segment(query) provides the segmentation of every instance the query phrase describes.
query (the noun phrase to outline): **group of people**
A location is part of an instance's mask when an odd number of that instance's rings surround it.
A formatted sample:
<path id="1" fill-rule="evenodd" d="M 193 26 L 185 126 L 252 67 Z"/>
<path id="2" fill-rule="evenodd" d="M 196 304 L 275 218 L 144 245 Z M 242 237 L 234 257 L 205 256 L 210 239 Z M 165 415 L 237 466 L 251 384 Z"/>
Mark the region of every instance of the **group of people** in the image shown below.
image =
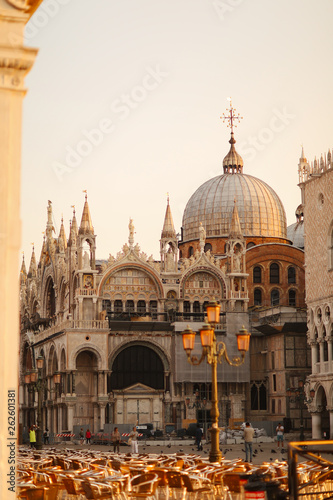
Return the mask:
<path id="1" fill-rule="evenodd" d="M 84 437 L 85 435 L 86 442 L 86 444 L 91 444 L 91 432 L 88 427 L 84 436 L 84 433 L 83 428 L 81 428 L 79 433 L 80 441 L 81 446 L 84 442 Z"/>
<path id="2" fill-rule="evenodd" d="M 253 440 L 255 431 L 248 421 L 246 422 L 243 433 L 245 444 L 245 462 L 252 462 L 253 456 Z M 139 434 L 135 425 L 129 435 L 128 445 L 130 444 L 132 453 L 138 453 L 138 440 Z M 113 445 L 113 450 L 115 453 L 120 451 L 120 445 L 121 437 L 117 426 L 111 434 L 111 438 Z M 277 438 L 277 446 L 283 448 L 284 442 L 284 427 L 280 422 L 276 428 Z M 198 451 L 202 451 L 202 442 L 201 444 L 203 433 L 198 423 L 197 425 L 195 439 Z M 87 429 L 85 434 L 82 427 L 79 432 L 80 442 L 81 446 L 84 441 L 84 435 L 86 440 L 86 444 L 90 444 L 91 436 L 91 430 Z M 29 433 L 30 446 L 34 448 L 36 444 L 36 426 L 31 426 Z M 43 434 L 44 444 L 49 444 L 49 438 L 50 434 L 48 428 L 46 428 Z"/>
<path id="3" fill-rule="evenodd" d="M 36 446 L 36 434 L 37 426 L 33 425 L 32 425 L 29 430 L 29 440 L 31 448 L 35 448 Z M 47 427 L 43 433 L 43 437 L 44 445 L 49 444 L 49 441 L 50 433 L 48 428 Z"/>
<path id="4" fill-rule="evenodd" d="M 253 456 L 253 441 L 255 430 L 251 426 L 249 422 L 246 422 L 245 427 L 243 433 L 245 444 L 245 461 L 248 462 L 248 461 L 252 462 Z M 283 449 L 284 444 L 284 426 L 279 422 L 276 428 L 277 438 L 277 446 L 280 447 L 280 442 Z"/>

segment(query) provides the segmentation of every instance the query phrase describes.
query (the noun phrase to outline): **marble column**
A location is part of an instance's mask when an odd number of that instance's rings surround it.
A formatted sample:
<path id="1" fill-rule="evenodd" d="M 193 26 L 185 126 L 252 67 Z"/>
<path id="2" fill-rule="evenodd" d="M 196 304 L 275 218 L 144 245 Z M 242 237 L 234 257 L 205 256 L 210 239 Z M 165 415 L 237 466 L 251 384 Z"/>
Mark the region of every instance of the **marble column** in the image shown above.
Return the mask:
<path id="1" fill-rule="evenodd" d="M 21 233 L 20 206 L 21 174 L 21 139 L 23 99 L 26 93 L 24 78 L 32 67 L 38 50 L 24 46 L 24 28 L 32 13 L 42 1 L 34 0 L 28 3 L 0 0 L 0 134 L 1 138 L 0 147 L 1 180 L 0 215 L 0 273 L 1 277 L 0 292 L 0 313 L 1 335 L 0 366 L 0 399 L 2 403 L 0 409 L 0 428 L 2 432 L 0 439 L 0 477 L 5 479 L 10 472 L 8 461 L 9 455 L 8 438 L 18 439 L 18 431 L 19 425 L 17 407 L 18 409 L 19 337 L 19 253 Z M 8 435 L 8 403 L 15 405 L 16 409 L 15 436 Z M 2 480 L 0 486 L 0 498 L 16 498 L 15 490 L 9 490 L 7 481 Z"/>
<path id="2" fill-rule="evenodd" d="M 316 412 L 318 413 L 312 413 L 312 439 L 316 440 L 320 439 L 318 440 L 322 439 L 321 424 L 321 420 L 322 420 L 321 416 L 321 412 Z"/>

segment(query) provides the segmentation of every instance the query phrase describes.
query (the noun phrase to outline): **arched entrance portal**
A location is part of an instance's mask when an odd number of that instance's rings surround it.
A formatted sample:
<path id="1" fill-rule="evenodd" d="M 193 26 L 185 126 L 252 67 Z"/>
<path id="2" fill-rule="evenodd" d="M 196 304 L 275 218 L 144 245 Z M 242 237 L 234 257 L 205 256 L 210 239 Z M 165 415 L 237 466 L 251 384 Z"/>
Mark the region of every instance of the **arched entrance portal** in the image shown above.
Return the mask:
<path id="1" fill-rule="evenodd" d="M 120 424 L 125 423 L 133 425 L 150 423 L 154 424 L 155 428 L 162 428 L 164 421 L 164 410 L 163 403 L 165 387 L 165 371 L 162 359 L 152 348 L 144 345 L 132 345 L 122 350 L 116 357 L 113 362 L 111 368 L 111 375 L 108 381 L 108 393 L 112 392 L 114 397 L 113 417 L 114 423 Z"/>
<path id="2" fill-rule="evenodd" d="M 98 390 L 98 362 L 97 357 L 92 351 L 83 351 L 78 354 L 76 361 L 75 391 L 78 401 L 76 408 L 76 414 L 74 417 L 74 424 L 82 426 L 85 425 L 94 430 L 94 401 L 96 401 Z"/>
<path id="3" fill-rule="evenodd" d="M 315 404 L 314 411 L 312 411 L 312 439 L 323 439 L 324 435 L 328 436 L 332 436 L 332 430 L 330 430 L 330 419 L 329 412 L 327 408 L 327 399 L 324 387 L 320 385 L 316 392 L 315 399 Z"/>

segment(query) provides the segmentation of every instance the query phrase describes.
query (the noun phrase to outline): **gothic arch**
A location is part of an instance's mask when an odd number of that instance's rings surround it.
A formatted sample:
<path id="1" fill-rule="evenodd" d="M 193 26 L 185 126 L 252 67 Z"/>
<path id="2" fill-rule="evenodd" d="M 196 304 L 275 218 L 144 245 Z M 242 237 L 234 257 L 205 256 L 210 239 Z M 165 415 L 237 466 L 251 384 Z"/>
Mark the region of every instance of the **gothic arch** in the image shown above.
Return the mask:
<path id="1" fill-rule="evenodd" d="M 57 370 L 58 372 L 58 359 L 55 346 L 53 343 L 50 348 L 48 357 L 47 366 L 47 374 L 49 375 L 53 375 Z"/>
<path id="2" fill-rule="evenodd" d="M 60 361 L 60 371 L 62 372 L 66 371 L 66 354 L 65 347 L 63 347 L 61 348 Z"/>
<path id="3" fill-rule="evenodd" d="M 46 318 L 50 318 L 54 316 L 56 312 L 56 299 L 54 285 L 54 281 L 52 276 L 49 276 L 46 281 L 45 284 L 43 298 L 44 298 L 43 309 L 43 317 Z"/>
<path id="4" fill-rule="evenodd" d="M 79 345 L 70 353 L 68 370 L 75 370 L 76 363 L 76 359 L 79 354 L 84 351 L 90 351 L 96 355 L 98 364 L 98 370 L 107 370 L 107 360 L 105 359 L 105 355 L 98 346 L 85 343 Z"/>
<path id="5" fill-rule="evenodd" d="M 219 296 L 215 296 L 215 299 L 221 300 L 226 298 L 226 285 L 223 277 L 216 268 L 216 271 L 206 266 L 197 266 L 193 269 L 190 269 L 182 276 L 180 286 L 181 293 L 183 298 L 185 297 L 186 293 L 185 285 L 192 276 L 200 273 L 204 273 L 209 275 L 217 281 L 220 287 Z M 207 298 L 207 290 L 204 297 Z"/>
<path id="6" fill-rule="evenodd" d="M 109 369 L 112 369 L 112 366 L 116 358 L 120 353 L 122 351 L 129 347 L 137 345 L 141 345 L 147 347 L 151 349 L 161 358 L 165 372 L 169 372 L 171 369 L 171 361 L 167 353 L 165 353 L 159 345 L 154 343 L 151 341 L 124 341 L 115 349 L 109 357 L 108 363 Z"/>
<path id="7" fill-rule="evenodd" d="M 103 297 L 105 286 L 108 280 L 117 273 L 122 270 L 137 270 L 142 272 L 147 275 L 147 277 L 151 279 L 153 283 L 159 299 L 164 298 L 164 293 L 163 289 L 162 284 L 159 277 L 154 271 L 141 264 L 137 263 L 126 263 L 117 265 L 108 270 L 105 275 L 102 279 L 99 285 L 98 290 L 98 295 Z"/>

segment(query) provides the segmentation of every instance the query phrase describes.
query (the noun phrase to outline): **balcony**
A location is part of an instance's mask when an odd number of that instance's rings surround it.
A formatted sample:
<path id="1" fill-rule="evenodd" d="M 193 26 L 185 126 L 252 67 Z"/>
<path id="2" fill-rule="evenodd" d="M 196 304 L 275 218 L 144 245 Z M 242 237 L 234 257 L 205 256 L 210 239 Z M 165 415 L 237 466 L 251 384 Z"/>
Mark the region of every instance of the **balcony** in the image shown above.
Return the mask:
<path id="1" fill-rule="evenodd" d="M 86 296 L 84 297 L 91 296 L 96 296 L 97 294 L 97 289 L 93 288 L 76 288 L 75 293 L 75 298 L 81 296 Z"/>
<path id="2" fill-rule="evenodd" d="M 86 330 L 90 331 L 97 330 L 109 330 L 109 325 L 108 320 L 80 320 L 69 319 L 55 324 L 50 327 L 45 327 L 41 326 L 39 331 L 35 335 L 35 343 L 44 340 L 53 335 L 57 333 L 64 333 L 68 330 Z"/>

